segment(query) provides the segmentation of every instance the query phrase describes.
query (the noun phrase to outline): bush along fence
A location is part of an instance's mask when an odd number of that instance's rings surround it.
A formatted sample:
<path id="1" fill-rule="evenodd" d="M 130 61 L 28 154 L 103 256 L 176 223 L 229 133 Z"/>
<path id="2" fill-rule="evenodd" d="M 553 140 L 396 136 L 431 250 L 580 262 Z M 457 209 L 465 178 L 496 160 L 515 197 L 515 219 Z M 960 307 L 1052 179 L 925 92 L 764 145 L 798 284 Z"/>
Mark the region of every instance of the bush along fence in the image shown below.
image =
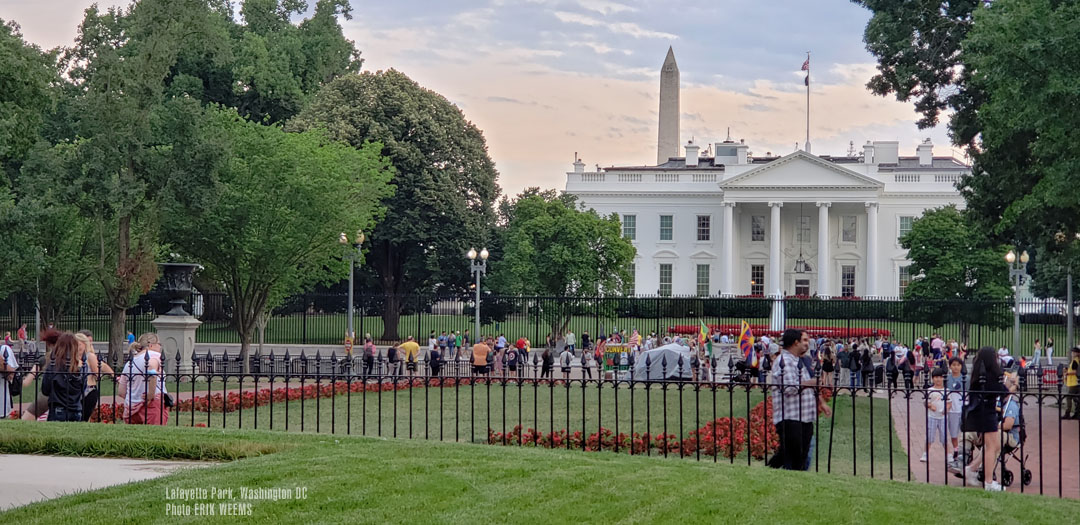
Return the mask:
<path id="1" fill-rule="evenodd" d="M 970 346 L 1013 346 L 1013 302 L 908 301 L 889 299 L 789 297 L 779 301 L 758 297 L 548 297 L 483 295 L 480 307 L 481 331 L 486 335 L 505 334 L 509 337 L 529 337 L 536 347 L 564 326 L 579 337 L 586 332 L 593 338 L 619 330 L 659 333 L 697 333 L 702 322 L 725 332 L 737 333 L 739 324 L 744 320 L 755 327 L 755 333 L 768 332 L 778 316 L 787 326 L 803 326 L 828 337 L 872 337 L 886 334 L 910 345 L 915 338 L 938 333 L 945 339 L 966 340 Z M 384 295 L 355 294 L 353 308 L 353 326 L 359 337 L 368 332 L 379 343 L 397 342 L 410 335 L 423 342 L 430 333 L 474 331 L 475 305 L 471 296 L 403 295 L 390 302 L 401 306 L 400 311 L 388 311 Z M 308 293 L 290 297 L 269 314 L 261 340 L 272 345 L 342 345 L 348 323 L 348 299 L 346 294 Z M 197 343 L 234 344 L 241 343 L 232 322 L 232 302 L 225 293 L 196 293 L 189 299 L 188 310 L 203 322 L 196 335 Z M 106 340 L 109 330 L 109 311 L 107 303 L 75 296 L 63 305 L 43 305 L 41 326 L 52 324 L 63 330 L 92 329 L 97 340 Z M 1020 303 L 1021 337 L 1024 353 L 1029 353 L 1035 339 L 1054 338 L 1063 350 L 1068 309 L 1060 301 L 1042 300 Z M 142 297 L 127 313 L 127 330 L 137 333 L 153 330 L 150 321 L 168 309 L 168 298 L 153 292 Z M 26 322 L 32 331 L 35 319 L 34 297 L 17 293 L 0 304 L 0 324 L 12 332 Z M 258 334 L 251 343 L 261 341 Z"/>
<path id="2" fill-rule="evenodd" d="M 530 358 L 516 367 L 471 363 L 443 368 L 441 361 L 410 366 L 381 360 L 370 367 L 314 358 L 315 367 L 294 357 L 259 372 L 246 373 L 229 370 L 175 372 L 170 358 L 163 358 L 163 374 L 145 373 L 152 365 L 145 355 L 132 357 L 116 375 L 72 373 L 72 382 L 96 379 L 97 393 L 69 411 L 90 422 L 121 424 L 157 423 L 166 425 L 226 429 L 258 429 L 483 443 L 498 446 L 527 446 L 708 461 L 767 465 L 818 472 L 955 485 L 976 484 L 987 476 L 1013 491 L 1080 498 L 1080 444 L 1075 417 L 1080 409 L 1080 395 L 1066 392 L 1061 383 L 1017 390 L 1007 396 L 968 390 L 966 378 L 960 377 L 955 392 L 929 389 L 923 377 L 901 378 L 886 372 L 884 381 L 855 387 L 846 371 L 826 372 L 819 365 L 799 366 L 795 374 L 772 368 L 766 384 L 750 373 L 732 373 L 714 362 L 692 368 L 684 352 L 655 350 L 628 364 L 601 362 L 549 368 Z M 1000 424 L 1005 432 L 986 435 L 981 444 L 974 433 L 954 433 L 950 425 L 964 414 L 963 406 L 975 401 L 1002 405 Z M 23 390 L 16 395 L 10 417 L 50 418 L 34 374 L 15 378 Z M 988 448 L 984 439 L 997 439 L 1007 452 L 989 458 L 990 476 L 980 474 L 979 452 Z M 813 380 L 784 383 L 784 378 L 814 376 Z"/>

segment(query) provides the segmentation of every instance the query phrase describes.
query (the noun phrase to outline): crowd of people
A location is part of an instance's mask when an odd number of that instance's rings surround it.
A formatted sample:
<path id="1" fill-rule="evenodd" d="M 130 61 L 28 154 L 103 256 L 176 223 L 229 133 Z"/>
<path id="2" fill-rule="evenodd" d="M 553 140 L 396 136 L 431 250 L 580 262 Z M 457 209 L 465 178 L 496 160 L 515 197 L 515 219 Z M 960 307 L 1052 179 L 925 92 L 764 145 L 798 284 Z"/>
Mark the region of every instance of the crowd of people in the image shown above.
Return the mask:
<path id="1" fill-rule="evenodd" d="M 31 399 L 23 404 L 19 417 L 24 420 L 40 420 L 70 422 L 85 422 L 90 420 L 100 401 L 100 381 L 107 379 L 115 382 L 116 392 L 124 407 L 122 418 L 128 424 L 167 425 L 172 399 L 167 390 L 160 343 L 156 334 L 147 332 L 136 340 L 133 334 L 128 334 L 128 358 L 121 372 L 117 373 L 105 360 L 98 357 L 94 348 L 92 331 L 84 330 L 75 333 L 59 331 L 50 327 L 38 336 L 46 349 L 24 374 L 19 374 L 20 367 L 13 346 L 6 341 L 0 348 L 0 418 L 7 417 L 14 407 L 12 391 L 21 392 L 20 399 Z M 25 324 L 19 331 L 19 339 L 24 341 Z"/>

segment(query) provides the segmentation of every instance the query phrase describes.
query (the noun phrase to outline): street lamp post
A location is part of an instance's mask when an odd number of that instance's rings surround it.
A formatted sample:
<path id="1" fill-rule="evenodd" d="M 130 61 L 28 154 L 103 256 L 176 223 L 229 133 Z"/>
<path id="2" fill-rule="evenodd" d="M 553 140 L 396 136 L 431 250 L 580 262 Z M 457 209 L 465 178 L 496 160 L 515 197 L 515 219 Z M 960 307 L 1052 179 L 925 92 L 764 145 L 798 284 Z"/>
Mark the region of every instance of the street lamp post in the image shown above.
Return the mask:
<path id="1" fill-rule="evenodd" d="M 474 247 L 470 249 L 466 256 L 470 261 L 471 271 L 475 278 L 475 326 L 474 341 L 478 341 L 480 336 L 480 279 L 481 275 L 486 275 L 486 263 L 489 256 L 488 250 L 484 247 L 478 254 Z M 479 260 L 476 259 L 479 255 Z"/>
<path id="2" fill-rule="evenodd" d="M 1014 323 L 1013 352 L 1020 352 L 1021 339 L 1020 328 L 1019 293 L 1022 280 L 1026 273 L 1026 265 L 1029 261 L 1029 254 L 1024 250 L 1019 257 L 1019 262 L 1014 251 L 1010 250 L 1004 257 L 1009 264 L 1009 275 L 1014 287 Z"/>
<path id="3" fill-rule="evenodd" d="M 346 233 L 342 232 L 339 237 L 339 242 L 346 247 L 346 253 L 345 257 L 349 260 L 349 271 L 348 298 L 347 314 L 348 318 L 347 323 L 347 337 L 351 338 L 355 342 L 354 321 L 354 274 L 355 264 L 361 255 L 361 248 L 365 238 L 363 232 L 358 230 L 355 237 L 351 243 Z M 350 245 L 354 249 L 349 249 Z"/>

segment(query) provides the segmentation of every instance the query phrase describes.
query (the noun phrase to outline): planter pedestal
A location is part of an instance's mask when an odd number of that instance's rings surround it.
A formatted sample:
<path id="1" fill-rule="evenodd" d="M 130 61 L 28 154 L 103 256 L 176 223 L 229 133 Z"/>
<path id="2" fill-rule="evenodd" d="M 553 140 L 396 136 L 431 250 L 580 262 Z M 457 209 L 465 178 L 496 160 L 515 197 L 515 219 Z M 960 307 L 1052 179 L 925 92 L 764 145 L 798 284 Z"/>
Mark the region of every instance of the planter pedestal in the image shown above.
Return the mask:
<path id="1" fill-rule="evenodd" d="M 197 318 L 190 316 L 163 315 L 151 321 L 162 346 L 162 352 L 166 365 L 166 373 L 171 375 L 178 373 L 185 377 L 181 377 L 181 381 L 191 380 L 193 375 L 198 373 L 192 361 L 194 351 L 196 330 L 202 323 Z M 180 356 L 180 360 L 176 360 L 178 351 Z"/>

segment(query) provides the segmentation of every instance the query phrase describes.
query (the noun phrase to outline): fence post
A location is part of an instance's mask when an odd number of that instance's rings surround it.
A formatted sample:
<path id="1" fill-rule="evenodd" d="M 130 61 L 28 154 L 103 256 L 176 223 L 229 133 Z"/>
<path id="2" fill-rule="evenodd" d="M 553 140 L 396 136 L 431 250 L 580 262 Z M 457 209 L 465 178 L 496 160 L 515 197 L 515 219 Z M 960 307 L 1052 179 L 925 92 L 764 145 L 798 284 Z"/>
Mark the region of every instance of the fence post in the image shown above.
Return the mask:
<path id="1" fill-rule="evenodd" d="M 422 319 L 421 304 L 421 298 L 418 293 L 416 296 L 416 306 L 417 328 L 416 335 L 417 341 L 420 341 L 423 334 L 422 331 L 422 327 L 421 323 Z"/>
<path id="2" fill-rule="evenodd" d="M 308 298 L 307 294 L 303 294 L 302 313 L 302 344 L 307 344 L 307 320 Z"/>
<path id="3" fill-rule="evenodd" d="M 360 327 L 359 334 L 366 334 L 364 328 L 365 308 L 365 304 L 364 299 L 366 295 L 361 293 L 360 298 L 360 306 L 359 310 L 360 318 Z M 355 340 L 354 343 L 355 346 Z"/>

